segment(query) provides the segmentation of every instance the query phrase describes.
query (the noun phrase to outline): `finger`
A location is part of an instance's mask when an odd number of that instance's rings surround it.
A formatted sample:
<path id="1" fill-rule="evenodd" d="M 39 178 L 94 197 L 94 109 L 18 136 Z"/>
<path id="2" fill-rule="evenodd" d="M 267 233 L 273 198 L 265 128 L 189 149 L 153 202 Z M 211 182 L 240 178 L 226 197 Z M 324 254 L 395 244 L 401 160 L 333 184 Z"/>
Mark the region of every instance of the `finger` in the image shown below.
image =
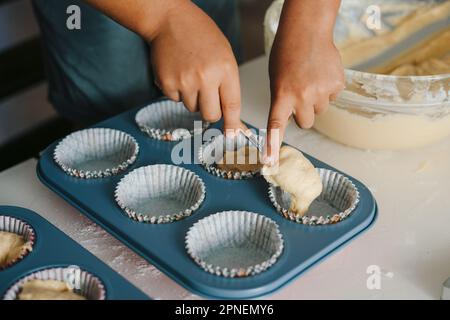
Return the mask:
<path id="1" fill-rule="evenodd" d="M 329 101 L 332 102 L 336 101 L 337 97 L 338 97 L 339 93 L 334 93 L 329 96 Z"/>
<path id="2" fill-rule="evenodd" d="M 201 90 L 198 97 L 199 107 L 202 117 L 206 121 L 212 123 L 219 121 L 221 119 L 222 115 L 220 103 L 219 91 L 217 87 L 215 88 L 206 88 Z"/>
<path id="3" fill-rule="evenodd" d="M 330 102 L 330 98 L 328 97 L 324 97 L 326 98 L 319 99 L 314 106 L 314 110 L 315 114 L 319 115 L 325 112 Z"/>
<path id="4" fill-rule="evenodd" d="M 168 98 L 173 101 L 178 102 L 182 101 L 181 100 L 181 96 L 179 92 L 180 91 L 171 91 L 169 92 L 163 91 L 163 94 Z"/>
<path id="5" fill-rule="evenodd" d="M 272 102 L 268 121 L 267 130 L 267 137 L 265 146 L 264 157 L 264 162 L 269 164 L 273 164 L 278 162 L 280 147 L 290 115 L 292 114 L 294 103 L 294 98 L 282 98 L 276 99 Z"/>
<path id="6" fill-rule="evenodd" d="M 196 91 L 191 92 L 193 91 L 188 92 L 184 91 L 181 94 L 181 98 L 187 109 L 191 112 L 197 112 L 199 111 L 198 106 L 198 92 Z"/>
<path id="7" fill-rule="evenodd" d="M 314 123 L 315 116 L 314 113 L 314 105 L 310 104 L 303 104 L 295 108 L 294 118 L 298 126 L 303 129 L 307 129 L 311 128 Z"/>
<path id="8" fill-rule="evenodd" d="M 331 91 L 330 97 L 330 101 L 335 101 L 340 93 L 345 89 L 345 81 L 343 80 L 341 81 L 337 81 Z"/>
<path id="9" fill-rule="evenodd" d="M 229 75 L 221 85 L 219 90 L 220 96 L 220 100 L 222 113 L 224 120 L 224 130 L 227 131 L 233 130 L 235 131 L 241 129 L 241 121 L 240 117 L 241 111 L 241 97 L 239 75 L 237 69 Z"/>
<path id="10" fill-rule="evenodd" d="M 172 85 L 166 84 L 163 85 L 160 80 L 155 79 L 154 82 L 156 86 L 160 89 L 165 96 L 171 100 L 178 102 L 181 100 L 181 95 L 179 91 Z"/>

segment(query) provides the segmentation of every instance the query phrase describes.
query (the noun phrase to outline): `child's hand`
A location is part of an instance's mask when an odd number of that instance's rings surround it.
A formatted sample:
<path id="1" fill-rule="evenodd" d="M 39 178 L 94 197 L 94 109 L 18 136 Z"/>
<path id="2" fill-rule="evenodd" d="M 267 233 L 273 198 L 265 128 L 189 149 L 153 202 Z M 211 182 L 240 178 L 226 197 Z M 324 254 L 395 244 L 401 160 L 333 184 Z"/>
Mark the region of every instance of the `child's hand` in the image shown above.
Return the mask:
<path id="1" fill-rule="evenodd" d="M 183 101 L 190 111 L 200 111 L 204 120 L 214 123 L 224 117 L 224 129 L 238 129 L 241 125 L 240 117 L 241 99 L 238 67 L 230 45 L 226 38 L 214 22 L 201 10 L 194 4 L 189 1 L 185 1 L 167 14 L 166 18 L 152 35 L 151 44 L 151 60 L 157 84 L 166 96 L 175 101 Z"/>
<path id="2" fill-rule="evenodd" d="M 190 111 L 200 111 L 204 120 L 211 122 L 217 122 L 223 116 L 225 129 L 239 129 L 241 125 L 240 117 L 241 99 L 238 67 L 230 44 L 213 20 L 190 0 L 122 0 L 118 1 L 104 0 L 84 0 L 121 24 L 135 32 L 151 43 L 151 60 L 157 84 L 166 96 L 177 101 L 183 101 Z"/>
<path id="3" fill-rule="evenodd" d="M 340 55 L 333 43 L 333 31 L 334 21 L 340 1 L 334 1 L 324 0 L 291 1 L 286 0 L 277 34 L 271 52 L 269 69 L 271 89 L 271 109 L 268 122 L 268 130 L 267 151 L 268 161 L 277 161 L 280 146 L 289 118 L 292 113 L 296 122 L 301 128 L 312 128 L 314 121 L 315 115 L 325 111 L 328 105 L 344 87 L 344 73 Z M 320 13 L 320 20 L 313 16 Z M 308 10 L 313 13 L 308 15 Z M 323 6 L 323 10 L 319 9 Z"/>

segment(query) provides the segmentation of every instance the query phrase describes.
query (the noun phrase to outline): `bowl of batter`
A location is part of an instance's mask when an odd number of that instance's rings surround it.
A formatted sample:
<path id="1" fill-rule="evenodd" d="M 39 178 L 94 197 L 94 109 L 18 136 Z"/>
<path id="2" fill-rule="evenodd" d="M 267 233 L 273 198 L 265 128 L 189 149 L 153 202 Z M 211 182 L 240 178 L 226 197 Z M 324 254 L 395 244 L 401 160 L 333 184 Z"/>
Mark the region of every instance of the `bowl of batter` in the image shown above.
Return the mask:
<path id="1" fill-rule="evenodd" d="M 450 135 L 450 1 L 435 0 L 389 1 L 385 0 L 369 1 L 345 0 L 342 4 L 335 30 L 335 42 L 341 54 L 345 68 L 346 88 L 329 107 L 327 112 L 317 117 L 314 128 L 334 140 L 347 145 L 364 149 L 405 149 L 425 146 L 446 138 Z M 268 53 L 276 30 L 277 12 L 284 1 L 279 0 L 273 4 L 266 17 L 266 49 Z"/>

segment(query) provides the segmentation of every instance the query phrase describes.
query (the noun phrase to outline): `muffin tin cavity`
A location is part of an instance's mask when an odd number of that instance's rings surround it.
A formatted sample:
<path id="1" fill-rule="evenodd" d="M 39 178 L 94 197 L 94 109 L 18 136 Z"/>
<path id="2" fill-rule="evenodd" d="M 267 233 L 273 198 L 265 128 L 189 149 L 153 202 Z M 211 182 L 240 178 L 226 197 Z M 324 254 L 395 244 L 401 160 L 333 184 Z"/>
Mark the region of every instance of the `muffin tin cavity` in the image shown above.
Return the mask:
<path id="1" fill-rule="evenodd" d="M 210 125 L 206 122 L 203 122 L 199 112 L 192 113 L 187 110 L 183 103 L 169 100 L 163 100 L 143 108 L 136 114 L 135 121 L 141 131 L 145 133 L 150 137 L 154 139 L 166 141 L 177 141 L 189 138 L 194 134 L 199 134 Z M 198 129 L 195 125 L 196 120 L 199 125 Z"/>
<path id="2" fill-rule="evenodd" d="M 128 216 L 133 219 L 141 222 L 152 223 L 170 223 L 184 218 L 190 215 L 200 207 L 205 198 L 205 186 L 201 178 L 191 171 L 183 168 L 172 165 L 159 164 L 139 168 L 134 170 L 125 176 L 118 184 L 115 191 L 115 199 L 117 203 Z"/>
<path id="3" fill-rule="evenodd" d="M 189 230 L 185 238 L 186 249 L 191 258 L 206 271 L 219 276 L 230 277 L 245 277 L 255 275 L 264 271 L 274 264 L 283 251 L 283 239 L 278 226 L 274 221 L 262 215 L 243 211 L 226 211 L 211 215 L 196 222 Z"/>
<path id="4" fill-rule="evenodd" d="M 65 138 L 56 146 L 53 157 L 56 163 L 68 174 L 75 177 L 87 179 L 96 178 L 103 178 L 118 174 L 126 169 L 135 162 L 139 151 L 139 147 L 135 139 L 128 134 L 118 130 L 106 128 L 93 128 L 75 132 L 69 135 Z"/>
<path id="5" fill-rule="evenodd" d="M 210 173 L 221 178 L 235 180 L 248 179 L 259 175 L 262 165 L 257 149 L 250 144 L 248 140 L 242 133 L 233 138 L 225 137 L 225 135 L 219 135 L 209 141 L 199 148 L 198 155 L 199 161 L 206 170 Z M 228 158 L 229 160 L 234 161 L 236 165 L 228 169 L 220 166 L 219 163 L 223 162 L 227 152 L 231 152 L 232 156 Z M 233 154 L 237 152 L 242 152 L 238 155 L 233 156 Z M 262 140 L 261 136 L 256 139 Z M 241 151 L 247 148 L 247 150 L 243 152 Z"/>
<path id="6" fill-rule="evenodd" d="M 5 256 L 5 260 L 3 264 L 0 260 L 0 270 L 8 268 L 18 263 L 32 251 L 35 242 L 36 236 L 35 232 L 31 226 L 27 223 L 19 219 L 10 216 L 4 215 L 0 215 L 0 232 L 6 232 L 21 236 L 23 239 L 24 243 L 21 249 L 15 249 L 18 250 L 13 258 Z M 10 251 L 13 248 L 8 248 L 2 247 L 7 244 L 0 244 L 0 249 L 5 249 Z"/>
<path id="7" fill-rule="evenodd" d="M 72 292 L 81 296 L 88 300 L 105 300 L 106 296 L 105 288 L 102 282 L 97 277 L 86 271 L 77 268 L 67 267 L 62 267 L 58 268 L 50 268 L 35 272 L 24 277 L 8 289 L 4 296 L 3 300 L 15 300 L 19 298 L 23 285 L 32 280 L 54 280 L 64 282 Z"/>
<path id="8" fill-rule="evenodd" d="M 289 210 L 290 206 L 291 196 L 279 188 L 272 185 L 269 186 L 269 197 L 272 203 L 279 213 L 286 218 L 301 224 L 310 225 L 324 225 L 337 223 L 347 218 L 355 209 L 360 201 L 360 197 L 358 189 L 352 181 L 344 175 L 334 171 L 325 169 L 317 169 L 321 178 L 323 186 L 323 190 L 321 194 L 311 205 L 307 214 L 302 217 L 297 215 Z"/>

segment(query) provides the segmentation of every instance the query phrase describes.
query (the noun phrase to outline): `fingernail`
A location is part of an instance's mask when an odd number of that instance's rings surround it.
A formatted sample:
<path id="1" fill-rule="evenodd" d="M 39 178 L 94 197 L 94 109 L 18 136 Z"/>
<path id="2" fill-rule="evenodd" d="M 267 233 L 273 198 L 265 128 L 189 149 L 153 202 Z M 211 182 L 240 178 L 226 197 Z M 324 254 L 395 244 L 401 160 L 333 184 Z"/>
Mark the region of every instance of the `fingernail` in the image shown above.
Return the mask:
<path id="1" fill-rule="evenodd" d="M 236 130 L 232 129 L 229 129 L 225 130 L 225 137 L 232 139 L 236 138 L 237 135 Z"/>

